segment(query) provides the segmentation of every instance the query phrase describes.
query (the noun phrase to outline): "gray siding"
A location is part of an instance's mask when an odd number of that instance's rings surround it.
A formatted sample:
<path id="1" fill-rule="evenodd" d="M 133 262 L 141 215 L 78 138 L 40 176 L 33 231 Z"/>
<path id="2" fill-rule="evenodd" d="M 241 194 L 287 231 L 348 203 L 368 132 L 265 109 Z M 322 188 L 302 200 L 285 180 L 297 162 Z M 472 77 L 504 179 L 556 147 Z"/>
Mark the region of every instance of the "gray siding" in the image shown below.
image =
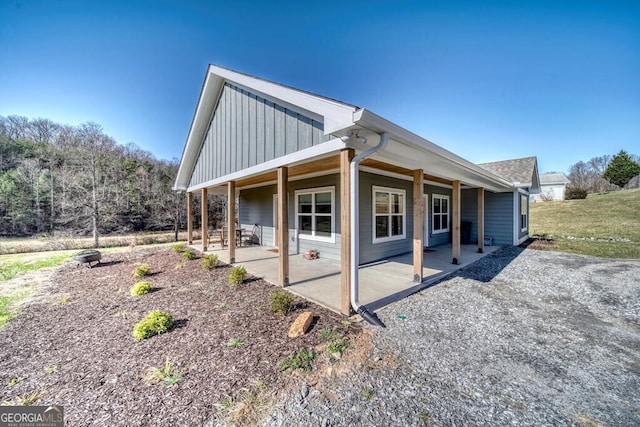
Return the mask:
<path id="1" fill-rule="evenodd" d="M 413 227 L 413 203 L 412 184 L 410 181 L 400 180 L 370 173 L 360 172 L 360 213 L 359 217 L 360 225 L 360 263 L 363 264 L 412 251 Z M 372 186 L 379 186 L 405 190 L 406 192 L 406 208 L 405 239 L 373 244 L 373 223 Z"/>
<path id="2" fill-rule="evenodd" d="M 329 137 L 324 135 L 323 124 L 287 107 L 273 103 L 257 93 L 249 92 L 241 88 L 225 83 L 200 150 L 200 153 L 193 170 L 189 185 L 194 186 L 222 176 L 248 168 L 256 165 L 327 141 Z"/>
<path id="3" fill-rule="evenodd" d="M 340 215 L 341 209 L 339 187 L 339 174 L 334 174 L 305 180 L 289 182 L 289 225 L 290 251 L 294 253 L 301 253 L 313 249 L 320 251 L 320 257 L 339 261 L 341 257 Z M 295 191 L 300 190 L 313 189 L 319 187 L 334 187 L 335 201 L 334 222 L 336 238 L 335 243 L 312 240 L 298 239 L 295 228 Z M 245 228 L 249 228 L 256 224 L 260 225 L 262 236 L 261 245 L 273 246 L 275 225 L 273 221 L 273 196 L 277 191 L 277 187 L 273 185 L 263 187 L 244 190 L 239 193 L 239 222 Z"/>
<path id="4" fill-rule="evenodd" d="M 485 190 L 485 237 L 492 237 L 494 244 L 505 245 L 513 245 L 513 193 L 493 193 Z"/>
<path id="5" fill-rule="evenodd" d="M 433 220 L 432 216 L 433 208 L 433 194 L 449 196 L 449 202 L 452 203 L 452 190 L 447 188 L 426 184 L 425 183 L 423 193 L 429 195 L 429 205 L 424 213 L 429 215 L 429 247 L 431 247 L 449 243 L 451 242 L 451 231 L 433 234 Z M 452 209 L 450 204 L 449 219 L 449 229 L 451 230 Z"/>
<path id="6" fill-rule="evenodd" d="M 472 223 L 470 244 L 477 244 L 478 240 L 477 201 L 478 190 L 474 188 L 474 189 L 461 190 L 461 221 L 467 221 Z"/>

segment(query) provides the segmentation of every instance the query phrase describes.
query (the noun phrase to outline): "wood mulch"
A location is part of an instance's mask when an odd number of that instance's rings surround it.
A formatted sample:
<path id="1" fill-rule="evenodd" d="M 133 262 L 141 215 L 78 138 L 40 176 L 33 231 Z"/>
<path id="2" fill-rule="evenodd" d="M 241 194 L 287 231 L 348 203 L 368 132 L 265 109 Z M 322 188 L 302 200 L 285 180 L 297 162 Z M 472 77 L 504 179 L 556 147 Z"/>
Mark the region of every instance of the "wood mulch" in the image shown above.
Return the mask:
<path id="1" fill-rule="evenodd" d="M 44 393 L 35 405 L 64 405 L 66 422 L 71 425 L 99 425 L 120 426 L 153 425 L 163 426 L 212 424 L 228 416 L 223 410 L 230 397 L 237 399 L 248 390 L 263 389 L 273 396 L 284 390 L 292 377 L 278 370 L 278 361 L 296 350 L 321 346 L 320 330 L 334 326 L 343 334 L 355 336 L 361 333 L 359 326 L 346 323 L 341 316 L 296 297 L 296 311 L 284 318 L 269 311 L 269 295 L 278 288 L 260 279 L 252 279 L 232 290 L 227 283 L 230 268 L 226 264 L 207 272 L 200 268 L 200 259 L 187 261 L 170 249 L 137 249 L 131 252 L 105 255 L 102 264 L 91 269 L 68 263 L 55 273 L 47 295 L 33 300 L 0 333 L 0 402 L 37 392 Z M 145 315 L 156 308 L 171 313 L 176 324 L 169 332 L 138 342 L 132 337 L 132 327 Z M 150 367 L 162 367 L 167 359 L 174 363 L 183 376 L 176 385 L 149 384 L 144 378 Z M 155 291 L 140 297 L 131 297 L 128 290 L 137 280 L 131 273 L 140 263 L 148 263 L 153 271 L 149 279 L 155 284 Z M 287 338 L 288 328 L 297 315 L 306 310 L 314 311 L 315 319 L 310 332 L 300 338 Z M 234 349 L 227 344 L 234 339 L 244 342 Z"/>

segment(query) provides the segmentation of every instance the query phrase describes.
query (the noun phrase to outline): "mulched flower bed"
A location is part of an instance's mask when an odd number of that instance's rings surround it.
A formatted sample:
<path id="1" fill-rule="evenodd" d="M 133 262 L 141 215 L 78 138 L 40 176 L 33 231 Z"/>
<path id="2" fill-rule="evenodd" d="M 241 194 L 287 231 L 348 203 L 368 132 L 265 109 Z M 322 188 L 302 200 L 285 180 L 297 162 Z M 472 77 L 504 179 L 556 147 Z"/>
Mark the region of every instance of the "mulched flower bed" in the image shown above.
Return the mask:
<path id="1" fill-rule="evenodd" d="M 207 272 L 200 268 L 200 259 L 187 261 L 169 249 L 137 249 L 131 252 L 103 256 L 102 265 L 89 269 L 68 262 L 55 274 L 48 296 L 34 300 L 0 332 L 0 402 L 40 391 L 45 393 L 34 405 L 64 405 L 66 422 L 72 425 L 98 425 L 121 426 L 152 425 L 164 426 L 201 425 L 226 417 L 217 406 L 229 396 L 237 396 L 247 389 L 255 389 L 258 382 L 264 382 L 269 393 L 275 394 L 286 385 L 289 376 L 279 371 L 277 361 L 299 349 L 318 346 L 323 342 L 318 331 L 335 326 L 342 334 L 358 334 L 359 327 L 344 324 L 341 316 L 296 297 L 297 309 L 285 319 L 269 311 L 269 297 L 277 288 L 261 279 L 252 279 L 232 290 L 226 282 L 231 267 L 224 265 Z M 171 313 L 176 324 L 169 332 L 136 342 L 132 335 L 133 325 L 154 308 Z M 149 367 L 162 367 L 166 360 L 171 360 L 182 373 L 182 379 L 174 385 L 147 384 L 145 376 Z M 137 280 L 131 273 L 140 263 L 149 263 L 152 274 L 142 280 L 152 280 L 156 289 L 147 295 L 131 297 L 128 290 Z M 316 317 L 310 332 L 300 338 L 287 338 L 288 328 L 299 312 L 312 310 Z M 244 342 L 234 349 L 227 344 L 234 339 Z"/>

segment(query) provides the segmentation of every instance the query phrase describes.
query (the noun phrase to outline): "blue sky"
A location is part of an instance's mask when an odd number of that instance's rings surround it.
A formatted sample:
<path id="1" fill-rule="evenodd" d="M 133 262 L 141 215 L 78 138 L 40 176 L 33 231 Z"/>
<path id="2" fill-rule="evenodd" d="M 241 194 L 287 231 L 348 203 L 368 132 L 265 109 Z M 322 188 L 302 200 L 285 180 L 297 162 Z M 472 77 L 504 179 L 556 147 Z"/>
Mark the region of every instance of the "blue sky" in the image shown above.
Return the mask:
<path id="1" fill-rule="evenodd" d="M 573 163 L 624 149 L 640 156 L 640 2 L 598 1 L 376 1 L 323 1 L 319 2 L 213 1 L 127 1 L 3 0 L 0 4 L 0 115 L 15 114 L 75 125 L 90 120 L 98 123 L 120 143 L 133 142 L 162 159 L 180 158 L 208 63 L 212 63 L 348 102 L 370 110 L 476 163 L 537 155 L 540 171 L 566 171 Z"/>

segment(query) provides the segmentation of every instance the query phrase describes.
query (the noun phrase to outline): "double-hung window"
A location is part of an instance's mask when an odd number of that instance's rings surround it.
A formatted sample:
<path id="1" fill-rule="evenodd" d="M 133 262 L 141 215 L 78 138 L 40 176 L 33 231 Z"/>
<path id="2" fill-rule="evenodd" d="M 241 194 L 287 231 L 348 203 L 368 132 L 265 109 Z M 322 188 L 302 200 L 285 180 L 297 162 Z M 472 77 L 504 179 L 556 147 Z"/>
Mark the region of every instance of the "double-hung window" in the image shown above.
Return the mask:
<path id="1" fill-rule="evenodd" d="M 373 243 L 403 239 L 405 238 L 406 218 L 406 193 L 404 190 L 373 186 L 373 198 Z"/>
<path id="2" fill-rule="evenodd" d="M 520 195 L 520 219 L 521 231 L 526 231 L 528 228 L 528 211 L 527 207 L 528 197 L 525 195 Z"/>
<path id="3" fill-rule="evenodd" d="M 433 194 L 432 199 L 432 214 L 433 234 L 441 233 L 449 231 L 449 221 L 450 209 L 449 196 Z"/>
<path id="4" fill-rule="evenodd" d="M 296 200 L 296 226 L 299 238 L 303 239 L 335 242 L 335 230 L 334 226 L 335 222 L 334 218 L 335 214 L 335 194 L 334 187 L 325 187 L 316 189 L 300 190 L 295 192 Z"/>

